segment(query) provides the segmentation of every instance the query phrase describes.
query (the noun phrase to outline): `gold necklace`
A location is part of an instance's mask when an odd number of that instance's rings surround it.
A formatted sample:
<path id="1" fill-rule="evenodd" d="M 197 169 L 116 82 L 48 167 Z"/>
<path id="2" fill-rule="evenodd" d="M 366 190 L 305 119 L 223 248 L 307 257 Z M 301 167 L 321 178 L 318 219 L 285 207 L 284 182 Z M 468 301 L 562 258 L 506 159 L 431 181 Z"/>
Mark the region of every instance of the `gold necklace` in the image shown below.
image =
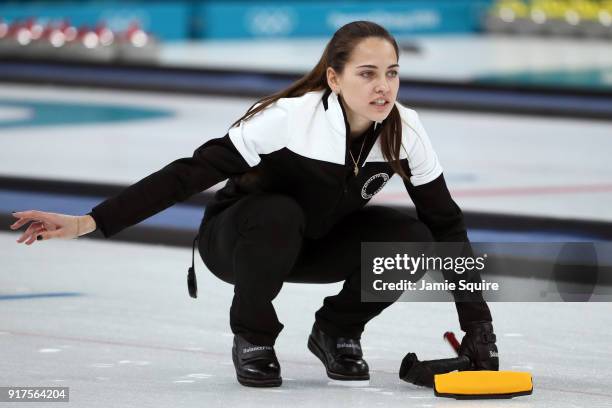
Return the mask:
<path id="1" fill-rule="evenodd" d="M 356 162 L 355 160 L 349 145 L 349 153 L 354 164 L 354 176 L 357 176 L 359 172 L 358 162 L 359 162 L 365 143 L 366 139 L 367 140 L 368 135 L 367 132 L 364 138 L 364 142 L 363 140 L 362 145 Z"/>

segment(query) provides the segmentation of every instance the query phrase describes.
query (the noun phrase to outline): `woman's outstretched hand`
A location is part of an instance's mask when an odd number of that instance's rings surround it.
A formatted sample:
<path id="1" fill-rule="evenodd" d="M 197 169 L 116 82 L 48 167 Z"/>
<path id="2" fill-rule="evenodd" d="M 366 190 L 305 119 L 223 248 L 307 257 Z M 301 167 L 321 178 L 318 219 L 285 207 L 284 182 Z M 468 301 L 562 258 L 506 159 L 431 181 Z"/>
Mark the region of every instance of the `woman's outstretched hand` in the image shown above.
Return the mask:
<path id="1" fill-rule="evenodd" d="M 75 216 L 46 212 L 32 210 L 30 211 L 14 212 L 13 215 L 18 220 L 9 227 L 15 231 L 24 225 L 29 224 L 27 228 L 17 241 L 19 243 L 23 243 L 30 245 L 37 240 L 46 240 L 54 238 L 62 238 L 71 239 L 92 232 L 97 228 L 94 220 L 90 215 L 80 216 Z"/>

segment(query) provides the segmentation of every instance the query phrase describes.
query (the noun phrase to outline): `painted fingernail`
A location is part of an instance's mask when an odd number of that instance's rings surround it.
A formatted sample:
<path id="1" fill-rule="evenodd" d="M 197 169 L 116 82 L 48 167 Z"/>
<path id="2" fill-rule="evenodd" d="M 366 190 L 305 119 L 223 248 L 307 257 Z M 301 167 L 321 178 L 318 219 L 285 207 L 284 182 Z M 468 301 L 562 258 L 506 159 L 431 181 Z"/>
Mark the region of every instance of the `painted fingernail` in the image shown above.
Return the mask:
<path id="1" fill-rule="evenodd" d="M 42 240 L 44 238 L 40 235 L 38 235 L 36 239 L 38 240 Z"/>

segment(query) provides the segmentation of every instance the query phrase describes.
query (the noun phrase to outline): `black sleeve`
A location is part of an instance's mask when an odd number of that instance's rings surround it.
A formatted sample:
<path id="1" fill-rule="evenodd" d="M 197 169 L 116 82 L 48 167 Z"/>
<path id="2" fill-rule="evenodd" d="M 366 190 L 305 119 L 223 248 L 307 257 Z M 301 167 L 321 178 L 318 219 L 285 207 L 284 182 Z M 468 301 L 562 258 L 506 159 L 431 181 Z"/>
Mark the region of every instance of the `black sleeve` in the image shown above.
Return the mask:
<path id="1" fill-rule="evenodd" d="M 414 187 L 408 180 L 403 180 L 405 186 L 416 208 L 418 218 L 430 229 L 436 241 L 441 242 L 468 242 L 467 234 L 462 212 L 452 198 L 445 182 L 443 174 L 440 174 L 437 178 L 428 183 Z"/>
<path id="2" fill-rule="evenodd" d="M 106 200 L 93 208 L 89 214 L 93 217 L 102 233 L 107 238 L 132 225 L 136 224 L 161 211 L 234 175 L 246 172 L 250 167 L 237 150 L 227 135 L 223 137 L 210 140 L 195 150 L 192 157 L 183 158 L 176 160 L 154 173 L 126 188 L 116 196 Z"/>
<path id="3" fill-rule="evenodd" d="M 442 173 L 437 178 L 427 183 L 415 187 L 407 180 L 402 180 L 416 208 L 418 218 L 430 229 L 434 238 L 438 242 L 462 242 L 466 243 L 460 256 L 474 256 L 467 234 L 462 212 L 451 196 Z M 453 293 L 461 328 L 465 331 L 469 323 L 479 321 L 493 321 L 487 304 L 482 297 L 481 292 L 469 293 L 464 291 L 460 293 Z M 479 272 L 475 271 L 471 275 L 462 277 L 468 281 L 479 282 L 481 278 Z M 445 278 L 455 282 L 459 280 L 459 276 L 455 273 L 445 274 Z M 408 166 L 404 165 L 404 170 L 409 174 Z"/>

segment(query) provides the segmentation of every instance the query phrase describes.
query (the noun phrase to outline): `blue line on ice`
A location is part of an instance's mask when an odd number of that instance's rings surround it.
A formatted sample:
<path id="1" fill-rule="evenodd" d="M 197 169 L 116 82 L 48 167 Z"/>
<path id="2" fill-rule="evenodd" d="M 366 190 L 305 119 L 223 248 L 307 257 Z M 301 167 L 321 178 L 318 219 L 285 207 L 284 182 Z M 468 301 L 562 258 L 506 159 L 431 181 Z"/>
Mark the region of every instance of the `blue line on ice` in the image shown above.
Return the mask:
<path id="1" fill-rule="evenodd" d="M 0 295 L 0 301 L 5 300 L 13 300 L 28 299 L 38 298 L 61 297 L 70 297 L 83 296 L 83 293 L 73 292 L 50 292 L 48 293 L 30 293 L 26 294 L 4 295 Z"/>

